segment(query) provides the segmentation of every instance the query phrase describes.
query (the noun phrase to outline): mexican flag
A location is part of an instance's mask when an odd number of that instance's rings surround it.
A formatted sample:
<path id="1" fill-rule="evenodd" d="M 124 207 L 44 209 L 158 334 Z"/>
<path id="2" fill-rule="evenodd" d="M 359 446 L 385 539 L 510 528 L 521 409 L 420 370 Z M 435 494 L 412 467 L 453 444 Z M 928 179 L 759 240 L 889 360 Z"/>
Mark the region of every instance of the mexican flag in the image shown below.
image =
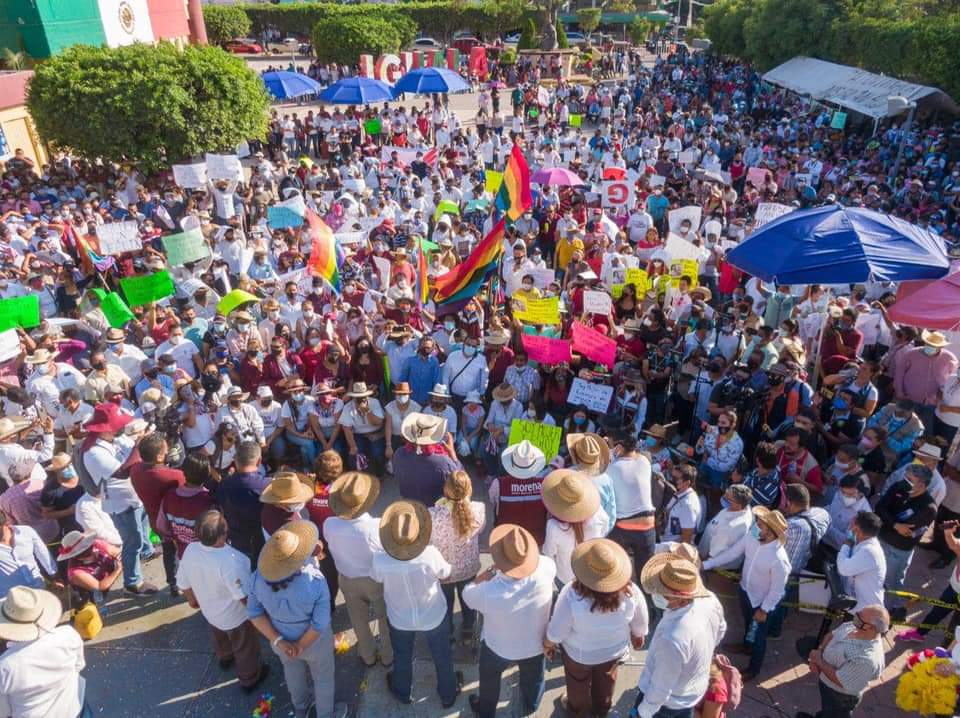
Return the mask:
<path id="1" fill-rule="evenodd" d="M 105 37 L 106 44 L 111 47 L 127 45 L 137 42 L 152 43 L 155 38 L 150 15 L 148 0 L 97 0 L 103 32 Z"/>

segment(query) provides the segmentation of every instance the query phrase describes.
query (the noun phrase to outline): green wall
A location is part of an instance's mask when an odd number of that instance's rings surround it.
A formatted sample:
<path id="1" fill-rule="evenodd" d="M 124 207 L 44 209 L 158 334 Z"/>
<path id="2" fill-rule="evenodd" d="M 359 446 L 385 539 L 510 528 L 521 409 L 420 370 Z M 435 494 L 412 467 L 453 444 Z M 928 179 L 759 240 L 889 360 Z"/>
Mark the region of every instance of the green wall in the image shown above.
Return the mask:
<path id="1" fill-rule="evenodd" d="M 33 58 L 44 58 L 74 44 L 81 43 L 101 46 L 105 40 L 97 0 L 0 0 L 0 47 L 9 47 L 16 51 L 23 50 Z"/>

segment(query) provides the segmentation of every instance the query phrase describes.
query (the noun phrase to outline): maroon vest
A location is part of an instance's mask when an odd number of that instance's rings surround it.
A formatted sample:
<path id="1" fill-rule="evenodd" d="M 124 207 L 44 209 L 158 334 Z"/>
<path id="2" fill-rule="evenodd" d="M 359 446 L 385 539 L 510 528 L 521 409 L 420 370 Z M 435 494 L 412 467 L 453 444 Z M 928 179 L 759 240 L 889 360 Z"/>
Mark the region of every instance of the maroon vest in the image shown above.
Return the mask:
<path id="1" fill-rule="evenodd" d="M 533 535 L 539 545 L 543 544 L 545 537 L 545 529 L 547 518 L 547 512 L 542 500 L 542 477 L 520 479 L 510 476 L 498 478 L 499 490 L 499 502 L 495 525 L 506 524 L 514 524 L 526 529 Z"/>
<path id="2" fill-rule="evenodd" d="M 168 523 L 177 548 L 178 559 L 182 557 L 187 545 L 197 540 L 194 529 L 197 517 L 204 512 L 215 507 L 215 502 L 212 495 L 206 489 L 193 495 L 183 496 L 178 493 L 178 488 L 166 493 L 163 498 L 161 508 Z"/>

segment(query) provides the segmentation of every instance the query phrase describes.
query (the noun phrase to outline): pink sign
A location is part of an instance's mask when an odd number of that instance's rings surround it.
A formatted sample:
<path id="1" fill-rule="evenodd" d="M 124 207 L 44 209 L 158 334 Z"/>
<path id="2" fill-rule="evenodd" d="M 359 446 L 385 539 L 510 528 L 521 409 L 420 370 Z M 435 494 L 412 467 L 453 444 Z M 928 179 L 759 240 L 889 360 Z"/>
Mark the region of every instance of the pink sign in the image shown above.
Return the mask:
<path id="1" fill-rule="evenodd" d="M 751 183 L 755 188 L 760 189 L 762 188 L 765 182 L 766 175 L 769 170 L 761 167 L 750 167 L 747 172 L 746 181 Z"/>
<path id="2" fill-rule="evenodd" d="M 616 341 L 591 328 L 576 322 L 572 325 L 572 345 L 573 349 L 589 359 L 606 365 L 612 369 L 615 363 L 617 345 Z"/>
<path id="3" fill-rule="evenodd" d="M 552 365 L 571 361 L 572 357 L 569 341 L 534 335 L 523 334 L 521 338 L 524 347 L 530 359 L 534 361 L 548 365 Z"/>

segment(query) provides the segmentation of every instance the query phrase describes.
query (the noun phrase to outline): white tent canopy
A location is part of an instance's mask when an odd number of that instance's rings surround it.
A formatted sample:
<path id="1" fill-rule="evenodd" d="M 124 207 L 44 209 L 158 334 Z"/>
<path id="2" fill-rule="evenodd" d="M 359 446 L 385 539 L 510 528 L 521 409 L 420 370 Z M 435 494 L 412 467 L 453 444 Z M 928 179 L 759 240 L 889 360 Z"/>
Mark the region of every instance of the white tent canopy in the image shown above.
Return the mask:
<path id="1" fill-rule="evenodd" d="M 765 81 L 819 101 L 832 103 L 866 115 L 876 119 L 888 116 L 888 97 L 901 96 L 918 103 L 926 99 L 933 100 L 949 111 L 956 113 L 958 108 L 951 97 L 938 88 L 914 84 L 892 77 L 876 74 L 862 69 L 806 57 L 798 56 L 782 64 L 763 75 Z"/>

